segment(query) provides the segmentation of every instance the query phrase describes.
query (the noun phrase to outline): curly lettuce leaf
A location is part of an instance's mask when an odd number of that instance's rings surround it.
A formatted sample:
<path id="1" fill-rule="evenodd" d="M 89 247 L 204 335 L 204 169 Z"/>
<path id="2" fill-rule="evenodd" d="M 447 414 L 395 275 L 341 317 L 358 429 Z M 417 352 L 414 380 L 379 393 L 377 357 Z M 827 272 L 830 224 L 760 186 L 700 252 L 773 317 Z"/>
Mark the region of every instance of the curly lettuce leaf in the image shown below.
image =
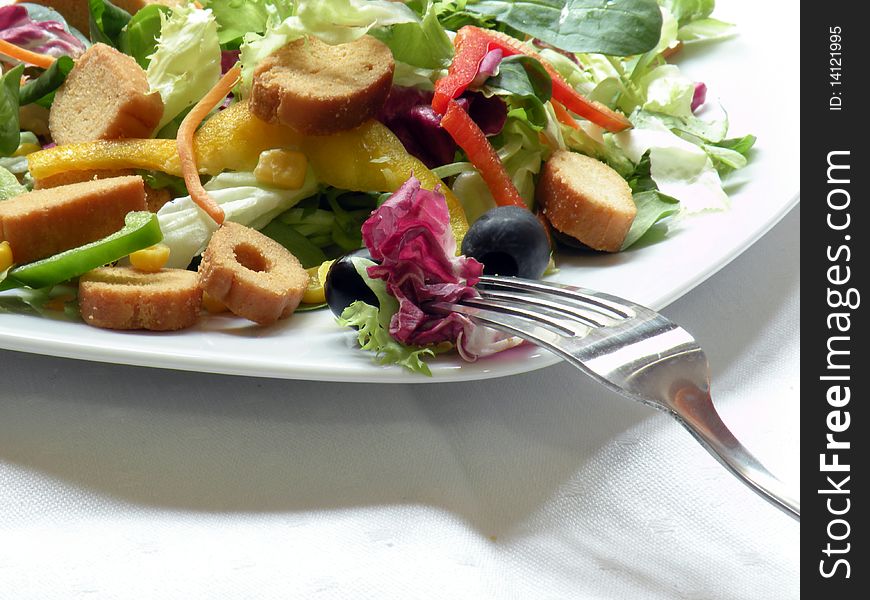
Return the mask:
<path id="1" fill-rule="evenodd" d="M 357 328 L 357 340 L 362 349 L 375 353 L 377 361 L 381 364 L 397 364 L 413 372 L 431 376 L 431 371 L 423 358 L 436 355 L 432 349 L 409 346 L 401 343 L 392 338 L 387 329 L 379 322 L 379 309 L 360 301 L 356 301 L 343 311 L 338 321 L 339 325 Z"/>
<path id="2" fill-rule="evenodd" d="M 386 44 L 391 50 L 395 60 L 416 67 L 426 69 L 441 69 L 446 68 L 450 65 L 454 52 L 454 47 L 444 28 L 438 20 L 437 13 L 431 0 L 426 1 L 421 22 L 398 23 L 391 27 L 373 31 L 372 35 Z"/>
<path id="3" fill-rule="evenodd" d="M 161 33 L 154 53 L 151 57 L 146 73 L 151 89 L 159 92 L 164 104 L 164 114 L 157 128 L 162 128 L 185 110 L 200 100 L 219 80 L 221 73 L 221 51 L 218 39 L 217 25 L 210 10 L 195 9 L 192 5 L 175 9 L 170 15 L 161 12 Z"/>

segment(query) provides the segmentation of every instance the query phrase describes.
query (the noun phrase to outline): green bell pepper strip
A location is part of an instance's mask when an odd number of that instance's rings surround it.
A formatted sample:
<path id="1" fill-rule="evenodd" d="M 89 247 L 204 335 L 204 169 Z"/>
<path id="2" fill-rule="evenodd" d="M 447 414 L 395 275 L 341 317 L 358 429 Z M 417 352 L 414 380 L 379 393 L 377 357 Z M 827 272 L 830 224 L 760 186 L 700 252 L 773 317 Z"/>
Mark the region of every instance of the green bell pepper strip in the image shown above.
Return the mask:
<path id="1" fill-rule="evenodd" d="M 163 239 L 156 214 L 145 211 L 134 211 L 126 215 L 124 228 L 104 238 L 79 247 L 68 250 L 41 260 L 11 269 L 4 280 L 0 282 L 0 291 L 24 286 L 36 289 L 55 285 L 86 273 L 91 270 L 113 262 L 134 252 L 158 243 Z"/>

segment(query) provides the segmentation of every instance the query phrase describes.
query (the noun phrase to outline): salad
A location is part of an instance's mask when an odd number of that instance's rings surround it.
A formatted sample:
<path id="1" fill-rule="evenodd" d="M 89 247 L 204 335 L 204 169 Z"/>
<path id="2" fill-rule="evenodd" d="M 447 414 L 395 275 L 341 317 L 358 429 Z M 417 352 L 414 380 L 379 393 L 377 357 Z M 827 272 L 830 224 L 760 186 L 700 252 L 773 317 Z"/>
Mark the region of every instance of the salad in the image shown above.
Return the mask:
<path id="1" fill-rule="evenodd" d="M 88 14 L 68 10 L 69 2 L 0 3 L 0 286 L 0 310 L 63 311 L 92 325 L 116 329 L 176 330 L 226 310 L 265 325 L 304 310 L 330 310 L 378 360 L 427 374 L 426 357 L 451 350 L 470 361 L 514 346 L 518 341 L 461 317 L 429 312 L 426 303 L 470 297 L 482 272 L 539 278 L 558 268 L 562 245 L 617 253 L 695 213 L 728 208 L 722 178 L 746 165 L 755 137 L 728 138 L 728 116 L 704 83 L 687 78 L 673 61 L 683 47 L 732 36 L 734 27 L 712 17 L 713 0 L 550 0 L 544 3 L 521 0 L 280 0 L 124 1 L 87 0 Z"/>

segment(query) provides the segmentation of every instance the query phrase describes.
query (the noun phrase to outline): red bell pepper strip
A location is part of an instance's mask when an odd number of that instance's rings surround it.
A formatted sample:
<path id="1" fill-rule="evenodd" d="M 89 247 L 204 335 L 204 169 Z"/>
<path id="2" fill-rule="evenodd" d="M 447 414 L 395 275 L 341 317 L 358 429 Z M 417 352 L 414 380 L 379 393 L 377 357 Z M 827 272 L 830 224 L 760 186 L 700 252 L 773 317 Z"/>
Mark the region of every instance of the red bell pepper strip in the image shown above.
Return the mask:
<path id="1" fill-rule="evenodd" d="M 527 209 L 526 204 L 520 195 L 506 171 L 495 150 L 487 139 L 484 133 L 464 110 L 453 100 L 449 100 L 447 109 L 441 121 L 441 125 L 465 152 L 469 160 L 478 171 L 489 189 L 496 203 L 500 206 L 516 205 Z"/>
<path id="2" fill-rule="evenodd" d="M 488 52 L 490 43 L 486 37 L 479 35 L 477 31 L 463 27 L 457 34 L 454 40 L 456 51 L 447 75 L 436 82 L 432 106 L 437 113 L 442 115 L 447 111 L 449 101 L 460 96 L 471 83 L 477 75 L 481 62 Z"/>
<path id="3" fill-rule="evenodd" d="M 623 115 L 598 102 L 590 101 L 578 92 L 546 61 L 536 52 L 528 48 L 518 40 L 504 33 L 482 29 L 472 26 L 465 26 L 460 29 L 454 42 L 461 41 L 461 45 L 457 45 L 457 50 L 454 63 L 462 57 L 461 46 L 466 46 L 477 51 L 481 47 L 502 49 L 504 56 L 521 54 L 535 58 L 539 61 L 551 77 L 553 98 L 561 103 L 571 111 L 611 132 L 618 132 L 632 127 L 631 122 Z M 474 77 L 473 74 L 464 87 L 455 88 L 455 84 L 465 80 L 465 76 L 455 78 L 449 88 L 455 98 L 462 93 Z M 465 74 L 465 61 L 470 59 L 463 58 L 460 63 L 463 75 Z M 453 69 L 452 65 L 446 79 L 450 79 Z M 475 73 L 485 52 L 475 66 Z M 433 100 L 433 107 L 438 112 L 438 107 Z"/>

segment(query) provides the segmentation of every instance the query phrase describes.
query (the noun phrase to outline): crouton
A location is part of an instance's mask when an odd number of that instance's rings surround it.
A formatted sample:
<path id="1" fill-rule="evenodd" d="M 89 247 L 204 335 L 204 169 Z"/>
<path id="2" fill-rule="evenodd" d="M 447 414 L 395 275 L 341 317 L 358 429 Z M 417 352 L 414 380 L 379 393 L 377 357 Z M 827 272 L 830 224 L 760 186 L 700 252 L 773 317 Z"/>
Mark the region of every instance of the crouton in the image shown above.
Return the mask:
<path id="1" fill-rule="evenodd" d="M 145 210 L 145 196 L 143 180 L 138 175 L 78 183 L 26 193 L 0 203 L 0 241 L 8 241 L 13 250 L 16 262 L 20 264 L 31 262 L 102 238 L 123 228 L 127 212 Z"/>
<path id="2" fill-rule="evenodd" d="M 89 19 L 88 0 L 27 0 L 40 5 L 51 7 L 56 10 L 65 18 L 69 25 L 75 28 L 86 36 L 89 36 Z M 113 4 L 132 14 L 149 4 L 161 4 L 172 7 L 182 4 L 185 0 L 113 0 Z"/>
<path id="3" fill-rule="evenodd" d="M 34 181 L 34 190 L 46 189 L 75 183 L 133 175 L 135 170 L 129 169 L 119 169 L 115 170 L 92 170 L 68 171 Z M 145 192 L 146 210 L 156 213 L 164 205 L 172 199 L 171 191 L 166 188 L 154 188 L 145 183 L 144 188 Z"/>
<path id="4" fill-rule="evenodd" d="M 199 282 L 205 293 L 224 304 L 235 314 L 264 325 L 289 316 L 300 303 L 308 282 L 308 274 L 295 256 L 274 240 L 255 230 L 236 223 L 227 222 L 214 233 L 203 255 L 199 268 Z"/>
<path id="5" fill-rule="evenodd" d="M 34 189 L 37 190 L 53 188 L 70 184 L 132 175 L 135 173 L 130 169 L 96 169 L 93 170 L 66 171 L 47 177 L 34 180 Z"/>
<path id="6" fill-rule="evenodd" d="M 560 150 L 555 152 L 543 167 L 536 191 L 536 198 L 549 222 L 556 230 L 573 237 L 592 249 L 611 252 L 619 251 L 636 215 L 636 208 L 629 185 L 617 172 L 607 165 L 593 158 L 570 151 Z"/>
<path id="7" fill-rule="evenodd" d="M 57 92 L 49 114 L 49 127 L 53 140 L 58 144 L 91 141 L 102 139 L 147 138 L 152 135 L 163 113 L 163 104 L 159 93 L 151 92 L 144 72 L 134 59 L 104 44 L 95 44 L 77 60 L 75 66 Z"/>
<path id="8" fill-rule="evenodd" d="M 152 273 L 146 273 L 127 267 L 100 267 L 80 277 L 78 298 L 82 317 L 85 323 L 101 328 L 125 330 L 142 329 L 156 331 L 170 331 L 189 327 L 197 321 L 200 312 L 202 295 L 195 272 L 182 269 L 165 269 Z"/>
<path id="9" fill-rule="evenodd" d="M 325 135 L 354 128 L 375 115 L 383 105 L 391 87 L 395 64 L 390 49 L 383 43 L 370 36 L 365 36 L 353 42 L 331 46 L 313 37 L 300 39 L 285 45 L 261 62 L 254 72 L 250 108 L 255 115 L 268 122 L 281 122 L 303 133 L 313 135 Z"/>

